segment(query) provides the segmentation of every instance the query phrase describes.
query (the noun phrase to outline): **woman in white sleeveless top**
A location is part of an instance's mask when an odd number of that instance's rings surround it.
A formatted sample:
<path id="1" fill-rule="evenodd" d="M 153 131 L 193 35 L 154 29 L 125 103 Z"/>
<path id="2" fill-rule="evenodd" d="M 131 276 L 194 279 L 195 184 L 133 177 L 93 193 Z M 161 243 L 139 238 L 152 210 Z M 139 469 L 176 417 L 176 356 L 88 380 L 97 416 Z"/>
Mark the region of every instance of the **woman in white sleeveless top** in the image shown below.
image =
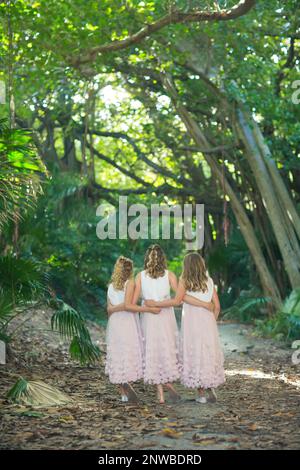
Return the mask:
<path id="1" fill-rule="evenodd" d="M 183 307 L 180 340 L 181 381 L 185 387 L 197 388 L 199 394 L 197 401 L 201 403 L 206 403 L 206 390 L 210 401 L 216 401 L 216 395 L 214 388 L 220 385 L 225 381 L 223 364 L 224 360 L 219 338 L 216 320 L 220 311 L 220 303 L 212 279 L 208 276 L 203 258 L 197 253 L 191 253 L 185 256 L 183 270 L 175 298 L 168 301 L 160 302 L 146 301 L 146 305 L 163 307 L 171 305 L 178 305 L 184 300 Z"/>
<path id="2" fill-rule="evenodd" d="M 110 382 L 116 384 L 120 385 L 123 403 L 128 401 L 128 395 L 131 399 L 135 394 L 129 382 L 135 382 L 143 377 L 142 343 L 138 312 L 143 311 L 149 312 L 149 308 L 133 305 L 132 300 L 135 286 L 133 278 L 133 262 L 129 259 L 122 256 L 117 260 L 107 294 L 108 300 L 108 312 L 109 316 L 106 333 L 107 352 L 105 372 L 109 377 Z M 152 308 L 151 314 L 160 312 L 160 308 Z"/>
<path id="3" fill-rule="evenodd" d="M 158 315 L 153 315 L 149 313 L 144 313 L 141 318 L 143 337 L 144 363 L 144 382 L 157 385 L 159 402 L 164 404 L 164 395 L 163 384 L 166 385 L 173 399 L 180 398 L 171 383 L 179 379 L 178 346 L 178 330 L 173 308 L 169 307 L 162 309 Z M 170 298 L 170 284 L 174 291 L 177 287 L 177 280 L 175 275 L 166 269 L 166 259 L 163 251 L 159 245 L 152 245 L 147 251 L 145 257 L 145 269 L 136 276 L 136 286 L 133 301 L 134 304 L 141 294 L 143 299 L 154 299 L 157 301 L 165 300 Z"/>

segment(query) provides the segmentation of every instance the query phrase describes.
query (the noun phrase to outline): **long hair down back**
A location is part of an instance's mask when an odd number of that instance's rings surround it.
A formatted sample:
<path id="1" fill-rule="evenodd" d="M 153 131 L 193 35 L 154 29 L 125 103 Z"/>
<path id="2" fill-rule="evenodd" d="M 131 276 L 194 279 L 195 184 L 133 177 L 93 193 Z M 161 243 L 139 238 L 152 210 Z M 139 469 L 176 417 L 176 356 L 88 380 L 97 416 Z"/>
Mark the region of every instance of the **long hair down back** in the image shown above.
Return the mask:
<path id="1" fill-rule="evenodd" d="M 144 260 L 144 268 L 146 272 L 150 277 L 155 279 L 163 276 L 165 273 L 167 267 L 167 263 L 165 254 L 162 248 L 157 244 L 153 244 L 147 249 Z"/>
<path id="2" fill-rule="evenodd" d="M 199 291 L 205 292 L 207 289 L 207 285 L 208 277 L 204 259 L 202 257 L 199 253 L 195 252 L 186 255 L 184 259 L 183 266 L 183 270 L 181 276 L 184 286 L 186 290 L 194 292 Z"/>
<path id="3" fill-rule="evenodd" d="M 123 256 L 120 256 L 117 260 L 115 264 L 111 279 L 111 282 L 114 288 L 118 290 L 123 290 L 125 285 L 126 281 L 132 277 L 133 273 L 133 264 L 132 260 Z"/>

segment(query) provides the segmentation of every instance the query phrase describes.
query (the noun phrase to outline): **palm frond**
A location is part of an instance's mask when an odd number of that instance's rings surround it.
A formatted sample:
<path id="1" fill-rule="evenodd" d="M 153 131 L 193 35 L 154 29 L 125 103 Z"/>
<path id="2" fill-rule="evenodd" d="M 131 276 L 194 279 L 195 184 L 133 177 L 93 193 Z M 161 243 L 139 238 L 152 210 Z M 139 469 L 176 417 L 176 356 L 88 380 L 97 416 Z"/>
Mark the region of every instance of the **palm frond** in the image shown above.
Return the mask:
<path id="1" fill-rule="evenodd" d="M 64 302 L 60 301 L 60 306 L 56 312 L 53 315 L 51 319 L 51 328 L 59 332 L 65 339 L 70 339 L 76 335 L 81 335 L 85 328 L 83 319 L 77 311 L 69 305 Z"/>
<path id="2" fill-rule="evenodd" d="M 242 321 L 251 321 L 254 317 L 258 317 L 270 301 L 271 299 L 267 297 L 256 294 L 250 291 L 242 292 L 240 296 L 233 304 L 233 305 L 223 311 L 224 318 L 236 318 Z"/>
<path id="3" fill-rule="evenodd" d="M 269 336 L 288 341 L 300 338 L 300 288 L 295 288 L 285 300 L 281 308 L 274 317 L 258 323 L 258 330 Z"/>
<path id="4" fill-rule="evenodd" d="M 1 330 L 1 322 L 7 321 L 13 313 L 13 304 L 11 300 L 11 295 L 1 289 L 0 290 L 0 332 Z"/>
<path id="5" fill-rule="evenodd" d="M 8 332 L 8 325 L 16 314 L 21 314 L 24 309 L 33 302 L 44 298 L 47 293 L 47 277 L 39 264 L 32 260 L 19 258 L 9 255 L 0 258 L 0 336 L 3 341 L 8 342 L 13 334 Z"/>
<path id="6" fill-rule="evenodd" d="M 284 303 L 281 310 L 283 314 L 290 315 L 299 316 L 300 318 L 300 288 L 295 288 L 290 294 L 284 302 Z"/>
<path id="7" fill-rule="evenodd" d="M 39 173 L 46 173 L 46 168 L 38 156 L 37 152 L 33 144 L 30 130 L 10 129 L 3 118 L 0 122 L 0 229 L 10 220 L 15 220 L 21 217 L 20 212 L 24 213 L 24 209 L 31 206 L 42 189 L 39 178 Z"/>
<path id="8" fill-rule="evenodd" d="M 58 310 L 53 315 L 51 319 L 51 328 L 59 332 L 65 339 L 72 339 L 69 350 L 72 359 L 77 360 L 82 364 L 94 363 L 99 358 L 100 352 L 99 348 L 93 344 L 90 335 L 83 318 L 76 310 L 66 303 L 59 300 L 58 303 Z"/>
<path id="9" fill-rule="evenodd" d="M 11 255 L 0 257 L 0 291 L 5 292 L 8 297 L 10 295 L 12 305 L 16 305 L 20 302 L 28 302 L 41 297 L 46 294 L 47 277 L 39 264 L 32 259 L 18 258 Z"/>
<path id="10" fill-rule="evenodd" d="M 90 338 L 84 335 L 79 337 L 75 335 L 71 343 L 69 351 L 71 356 L 74 360 L 78 360 L 82 365 L 96 362 L 99 358 L 100 354 L 100 350 L 97 346 L 93 344 Z"/>
<path id="11" fill-rule="evenodd" d="M 71 400 L 68 396 L 60 391 L 56 388 L 47 384 L 42 381 L 27 381 L 21 376 L 14 385 L 9 391 L 7 395 L 8 400 L 14 403 L 25 405 L 35 406 L 40 407 L 47 406 L 56 406 L 69 403 Z"/>

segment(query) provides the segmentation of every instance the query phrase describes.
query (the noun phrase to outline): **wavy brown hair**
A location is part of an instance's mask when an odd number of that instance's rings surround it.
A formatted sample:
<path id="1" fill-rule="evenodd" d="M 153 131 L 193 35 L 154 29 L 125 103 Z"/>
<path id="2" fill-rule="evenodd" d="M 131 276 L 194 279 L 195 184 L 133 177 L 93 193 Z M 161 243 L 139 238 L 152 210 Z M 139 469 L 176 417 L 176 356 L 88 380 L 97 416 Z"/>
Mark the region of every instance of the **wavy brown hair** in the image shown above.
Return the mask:
<path id="1" fill-rule="evenodd" d="M 150 277 L 155 279 L 163 276 L 167 267 L 167 262 L 165 254 L 162 248 L 158 244 L 154 244 L 149 247 L 146 252 L 144 260 L 144 268 L 146 272 Z"/>
<path id="2" fill-rule="evenodd" d="M 129 279 L 133 276 L 133 264 L 132 260 L 123 256 L 120 256 L 117 260 L 115 264 L 111 279 L 111 282 L 114 288 L 118 290 L 123 290 L 126 282 Z"/>
<path id="3" fill-rule="evenodd" d="M 207 283 L 208 279 L 206 267 L 205 262 L 201 255 L 197 252 L 193 252 L 186 255 L 184 259 L 183 266 L 183 270 L 181 276 L 184 286 L 186 290 L 194 292 L 199 291 L 205 292 L 207 289 Z"/>

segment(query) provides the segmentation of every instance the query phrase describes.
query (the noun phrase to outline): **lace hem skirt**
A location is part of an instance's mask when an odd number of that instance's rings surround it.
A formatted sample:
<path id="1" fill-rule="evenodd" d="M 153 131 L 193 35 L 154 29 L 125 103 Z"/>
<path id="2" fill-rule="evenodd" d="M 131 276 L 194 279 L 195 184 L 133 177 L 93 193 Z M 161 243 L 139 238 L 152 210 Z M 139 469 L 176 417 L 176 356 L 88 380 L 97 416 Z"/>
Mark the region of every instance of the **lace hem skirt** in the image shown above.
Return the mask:
<path id="1" fill-rule="evenodd" d="M 144 382 L 150 384 L 162 384 L 175 381 L 179 379 L 180 373 L 178 351 L 178 330 L 175 316 L 173 308 L 165 308 L 158 314 L 145 313 L 141 314 L 141 320 L 143 339 L 144 373 Z"/>
<path id="2" fill-rule="evenodd" d="M 106 333 L 107 354 L 106 361 L 105 372 L 108 376 L 111 383 L 117 384 L 121 384 L 129 382 L 134 382 L 144 377 L 143 376 L 142 341 L 138 315 L 130 312 L 118 312 L 112 314 L 109 318 Z"/>
<path id="3" fill-rule="evenodd" d="M 213 313 L 203 308 L 197 307 L 184 303 L 183 307 L 180 340 L 181 383 L 188 388 L 207 388 L 216 387 L 225 382 L 224 367 L 224 358 L 220 342 L 216 321 Z"/>

